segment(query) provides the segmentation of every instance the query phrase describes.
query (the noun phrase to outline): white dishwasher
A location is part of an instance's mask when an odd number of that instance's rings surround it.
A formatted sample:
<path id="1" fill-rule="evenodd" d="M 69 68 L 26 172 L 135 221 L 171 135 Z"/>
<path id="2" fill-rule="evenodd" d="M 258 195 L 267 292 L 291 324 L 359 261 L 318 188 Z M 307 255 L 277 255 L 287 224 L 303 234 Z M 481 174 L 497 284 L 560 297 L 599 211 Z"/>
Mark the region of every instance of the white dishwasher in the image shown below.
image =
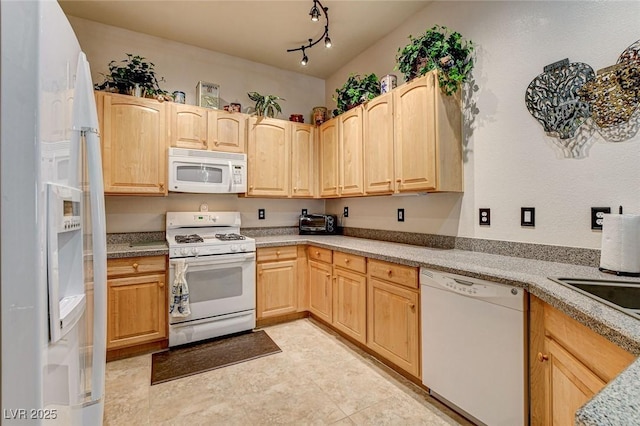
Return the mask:
<path id="1" fill-rule="evenodd" d="M 525 424 L 525 354 L 524 291 L 519 288 L 453 274 L 432 271 L 422 268 L 420 272 L 422 325 L 422 381 L 430 390 L 433 396 L 452 406 L 478 423 L 493 426 L 512 426 Z"/>

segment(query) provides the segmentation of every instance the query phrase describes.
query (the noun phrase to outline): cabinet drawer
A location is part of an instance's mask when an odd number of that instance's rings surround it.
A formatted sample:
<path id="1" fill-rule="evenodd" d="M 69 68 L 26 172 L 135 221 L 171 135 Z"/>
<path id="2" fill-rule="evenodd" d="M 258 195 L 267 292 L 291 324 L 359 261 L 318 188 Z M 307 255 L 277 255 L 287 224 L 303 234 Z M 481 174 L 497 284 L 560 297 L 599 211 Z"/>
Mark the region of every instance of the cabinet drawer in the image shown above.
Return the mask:
<path id="1" fill-rule="evenodd" d="M 308 255 L 309 259 L 317 260 L 323 262 L 332 263 L 332 252 L 330 249 L 326 249 L 314 246 L 308 246 Z"/>
<path id="2" fill-rule="evenodd" d="M 166 268 L 166 256 L 148 256 L 146 257 L 135 257 L 127 258 L 109 259 L 107 263 L 107 276 L 110 277 L 152 272 L 165 272 Z"/>
<path id="3" fill-rule="evenodd" d="M 334 266 L 335 266 L 363 274 L 366 273 L 366 258 L 361 256 L 346 253 L 335 251 L 333 255 L 333 262 Z"/>
<path id="4" fill-rule="evenodd" d="M 402 285 L 411 288 L 418 289 L 418 271 L 416 267 L 405 266 L 377 260 L 369 259 L 368 266 L 370 276 L 376 277 L 388 281 Z"/>
<path id="5" fill-rule="evenodd" d="M 286 246 L 282 247 L 277 247 L 257 248 L 257 261 L 260 262 L 288 259 L 296 259 L 297 255 L 297 246 Z"/>

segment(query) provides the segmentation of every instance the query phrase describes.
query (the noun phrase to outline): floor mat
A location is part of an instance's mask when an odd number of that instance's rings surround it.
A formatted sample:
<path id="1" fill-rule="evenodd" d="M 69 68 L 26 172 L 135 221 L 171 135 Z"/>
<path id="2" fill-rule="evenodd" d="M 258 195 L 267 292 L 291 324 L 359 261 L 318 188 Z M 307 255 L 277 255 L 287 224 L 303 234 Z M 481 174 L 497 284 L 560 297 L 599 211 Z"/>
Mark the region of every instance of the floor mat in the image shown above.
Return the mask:
<path id="1" fill-rule="evenodd" d="M 265 331 L 261 330 L 256 332 L 252 332 L 176 348 L 163 352 L 152 354 L 152 364 L 151 385 L 157 384 L 238 363 L 280 352 L 281 350 Z"/>

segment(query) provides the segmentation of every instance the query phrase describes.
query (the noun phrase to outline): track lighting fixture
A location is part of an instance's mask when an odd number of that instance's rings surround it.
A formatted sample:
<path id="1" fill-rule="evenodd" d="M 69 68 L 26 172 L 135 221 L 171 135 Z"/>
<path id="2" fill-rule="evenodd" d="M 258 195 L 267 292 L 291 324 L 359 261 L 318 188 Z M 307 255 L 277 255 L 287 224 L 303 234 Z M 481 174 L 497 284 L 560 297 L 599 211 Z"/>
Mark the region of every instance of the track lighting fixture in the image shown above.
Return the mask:
<path id="1" fill-rule="evenodd" d="M 287 50 L 287 52 L 302 51 L 303 56 L 301 62 L 301 66 L 306 66 L 308 62 L 308 58 L 306 54 L 305 50 L 314 46 L 324 39 L 324 44 L 326 48 L 330 48 L 332 44 L 329 34 L 329 26 L 328 7 L 324 7 L 319 0 L 313 0 L 313 5 L 309 13 L 311 20 L 315 22 L 318 21 L 322 12 L 326 20 L 324 32 L 317 40 L 308 39 L 308 45 L 302 45 L 301 47 Z"/>

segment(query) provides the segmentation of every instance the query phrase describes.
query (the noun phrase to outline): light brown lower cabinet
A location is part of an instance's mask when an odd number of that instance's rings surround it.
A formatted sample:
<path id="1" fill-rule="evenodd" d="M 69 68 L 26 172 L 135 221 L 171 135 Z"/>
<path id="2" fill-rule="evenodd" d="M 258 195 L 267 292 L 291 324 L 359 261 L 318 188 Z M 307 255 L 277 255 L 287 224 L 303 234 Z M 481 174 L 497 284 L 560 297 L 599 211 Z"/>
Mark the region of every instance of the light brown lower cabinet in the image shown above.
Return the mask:
<path id="1" fill-rule="evenodd" d="M 366 274 L 366 258 L 359 256 L 333 251 L 333 319 L 332 323 L 334 327 L 361 343 L 366 345 L 366 287 L 367 281 Z"/>
<path id="2" fill-rule="evenodd" d="M 382 356 L 416 377 L 420 378 L 419 299 L 419 293 L 396 284 L 370 276 L 368 277 L 367 308 L 368 312 L 367 325 L 368 329 L 367 346 Z"/>
<path id="3" fill-rule="evenodd" d="M 332 323 L 332 265 L 314 260 L 309 260 L 309 311 L 328 323 Z"/>
<path id="4" fill-rule="evenodd" d="M 257 292 L 256 297 L 257 319 L 260 319 L 293 313 L 298 310 L 298 272 L 297 249 L 295 245 L 288 247 L 281 247 L 259 248 L 257 252 Z"/>
<path id="5" fill-rule="evenodd" d="M 537 298 L 530 296 L 530 425 L 574 425 L 575 412 L 634 360 L 634 356 L 578 322 Z"/>
<path id="6" fill-rule="evenodd" d="M 144 257 L 109 259 L 107 265 L 107 349 L 119 349 L 167 339 L 168 299 L 166 281 L 166 256 L 150 256 Z"/>

